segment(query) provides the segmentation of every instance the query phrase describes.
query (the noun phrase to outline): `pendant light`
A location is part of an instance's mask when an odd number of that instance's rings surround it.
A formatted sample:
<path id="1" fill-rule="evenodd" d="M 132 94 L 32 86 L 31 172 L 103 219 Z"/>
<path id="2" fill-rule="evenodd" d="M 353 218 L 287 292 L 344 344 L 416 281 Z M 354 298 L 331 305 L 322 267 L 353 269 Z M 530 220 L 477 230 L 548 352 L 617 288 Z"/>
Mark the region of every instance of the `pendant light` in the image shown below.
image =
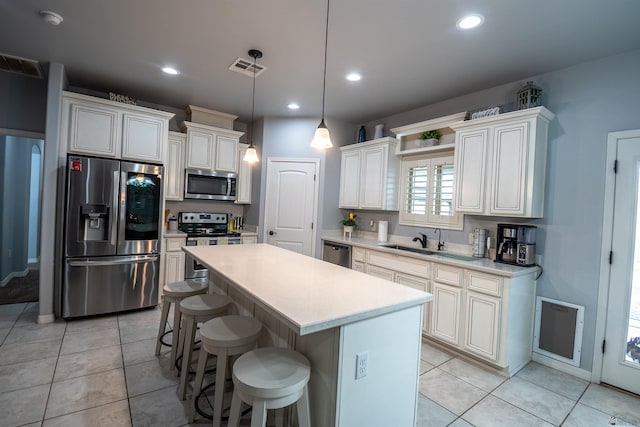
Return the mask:
<path id="1" fill-rule="evenodd" d="M 327 53 L 328 35 L 329 13 L 329 0 L 327 0 L 327 13 L 326 17 L 325 40 L 324 61 L 323 84 L 322 109 L 322 116 L 321 121 L 317 129 L 316 129 L 314 137 L 311 143 L 311 147 L 322 149 L 326 149 L 332 147 L 329 131 L 324 120 L 325 97 L 326 83 Z"/>
<path id="2" fill-rule="evenodd" d="M 253 81 L 252 102 L 251 121 L 250 125 L 249 142 L 249 146 L 244 156 L 243 161 L 250 163 L 255 163 L 259 161 L 255 147 L 253 143 L 253 129 L 255 102 L 255 91 L 256 69 L 256 63 L 257 59 L 262 58 L 263 54 L 260 50 L 252 49 L 248 51 L 249 56 L 254 59 L 253 72 Z"/>

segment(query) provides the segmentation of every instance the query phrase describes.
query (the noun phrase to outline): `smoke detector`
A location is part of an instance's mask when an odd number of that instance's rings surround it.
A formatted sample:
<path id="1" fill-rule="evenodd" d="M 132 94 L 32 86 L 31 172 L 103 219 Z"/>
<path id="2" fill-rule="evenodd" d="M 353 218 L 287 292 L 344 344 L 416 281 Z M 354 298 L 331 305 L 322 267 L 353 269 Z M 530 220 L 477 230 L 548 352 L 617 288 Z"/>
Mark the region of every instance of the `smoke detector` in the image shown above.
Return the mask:
<path id="1" fill-rule="evenodd" d="M 56 26 L 60 24 L 63 20 L 62 16 L 54 12 L 46 10 L 43 10 L 39 12 L 39 13 L 43 20 L 45 22 L 51 25 Z"/>

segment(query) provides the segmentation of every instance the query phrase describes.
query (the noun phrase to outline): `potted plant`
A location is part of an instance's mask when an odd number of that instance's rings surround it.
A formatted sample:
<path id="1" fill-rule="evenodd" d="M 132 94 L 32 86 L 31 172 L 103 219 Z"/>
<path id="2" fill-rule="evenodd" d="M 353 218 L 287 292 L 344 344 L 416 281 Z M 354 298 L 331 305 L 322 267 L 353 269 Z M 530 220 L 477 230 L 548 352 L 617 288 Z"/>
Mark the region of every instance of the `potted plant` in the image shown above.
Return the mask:
<path id="1" fill-rule="evenodd" d="M 357 226 L 355 219 L 357 215 L 352 212 L 349 212 L 349 215 L 347 219 L 344 219 L 340 221 L 341 223 L 344 227 L 344 231 L 345 233 L 349 232 L 350 233 L 354 231 Z"/>
<path id="2" fill-rule="evenodd" d="M 424 141 L 425 146 L 431 146 L 438 145 L 441 134 L 438 130 L 431 130 L 423 132 L 420 135 L 420 139 Z"/>

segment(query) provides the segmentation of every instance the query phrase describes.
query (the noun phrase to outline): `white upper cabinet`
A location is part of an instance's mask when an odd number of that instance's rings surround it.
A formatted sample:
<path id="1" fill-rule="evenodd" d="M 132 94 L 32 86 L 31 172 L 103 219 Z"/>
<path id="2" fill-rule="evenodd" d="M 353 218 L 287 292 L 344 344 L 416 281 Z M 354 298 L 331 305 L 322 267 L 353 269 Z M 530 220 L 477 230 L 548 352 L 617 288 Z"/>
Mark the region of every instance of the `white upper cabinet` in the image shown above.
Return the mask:
<path id="1" fill-rule="evenodd" d="M 184 154 L 186 142 L 186 134 L 175 132 L 169 132 L 167 151 L 167 157 L 165 165 L 165 179 L 164 188 L 166 200 L 171 200 L 182 201 L 184 196 Z"/>
<path id="2" fill-rule="evenodd" d="M 94 154 L 99 156 L 116 158 L 119 154 L 118 136 L 120 132 L 120 123 L 118 119 L 118 113 L 116 109 L 84 102 L 75 101 L 66 96 L 63 99 L 63 128 L 68 125 L 68 152 Z M 68 113 L 67 120 L 64 120 L 64 113 Z"/>
<path id="3" fill-rule="evenodd" d="M 456 123 L 450 126 L 456 131 L 455 146 L 456 194 L 456 211 L 481 215 L 541 218 L 544 212 L 544 190 L 545 182 L 548 124 L 556 116 L 543 106 L 489 117 Z"/>
<path id="4" fill-rule="evenodd" d="M 238 172 L 236 188 L 236 197 L 235 204 L 251 204 L 251 199 L 252 171 L 251 163 L 243 161 L 243 159 L 249 145 L 247 144 L 239 144 L 238 157 Z"/>
<path id="5" fill-rule="evenodd" d="M 207 125 L 199 124 L 185 121 L 184 125 L 187 131 L 186 162 L 186 168 L 201 169 L 222 172 L 228 172 L 237 173 L 238 163 L 237 165 L 239 137 L 244 133 Z"/>
<path id="6" fill-rule="evenodd" d="M 343 208 L 358 208 L 359 206 L 361 163 L 362 154 L 360 150 L 351 150 L 347 151 L 343 151 L 341 155 L 340 197 L 339 198 L 339 205 Z"/>
<path id="7" fill-rule="evenodd" d="M 121 159 L 142 160 L 152 162 L 162 162 L 163 160 L 166 147 L 168 127 L 166 120 L 139 114 L 123 113 L 122 153 Z"/>
<path id="8" fill-rule="evenodd" d="M 345 208 L 379 210 L 398 210 L 397 182 L 400 163 L 398 159 L 394 154 L 397 140 L 386 137 L 358 144 L 341 147 L 342 154 L 340 188 L 340 207 Z"/>
<path id="9" fill-rule="evenodd" d="M 63 92 L 62 140 L 67 142 L 67 152 L 74 153 L 155 163 L 164 163 L 166 152 L 168 129 L 168 121 L 174 114 L 169 113 L 69 92 Z"/>

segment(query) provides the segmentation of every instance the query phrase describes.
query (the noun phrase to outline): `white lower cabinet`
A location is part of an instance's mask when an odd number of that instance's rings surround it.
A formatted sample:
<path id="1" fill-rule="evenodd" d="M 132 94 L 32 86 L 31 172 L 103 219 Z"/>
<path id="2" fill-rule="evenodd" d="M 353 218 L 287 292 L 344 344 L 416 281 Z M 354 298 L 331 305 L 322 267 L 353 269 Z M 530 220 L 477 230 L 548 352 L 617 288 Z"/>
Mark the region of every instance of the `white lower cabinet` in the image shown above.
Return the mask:
<path id="1" fill-rule="evenodd" d="M 162 289 L 165 284 L 184 280 L 185 266 L 185 254 L 182 250 L 182 246 L 186 244 L 186 234 L 185 237 L 167 237 L 164 239 L 164 243 L 161 254 L 161 259 L 162 271 L 160 283 L 160 289 Z"/>
<path id="2" fill-rule="evenodd" d="M 465 313 L 466 311 L 465 327 L 464 348 L 470 352 L 476 355 L 494 362 L 498 362 L 499 355 L 501 308 L 502 303 L 501 299 L 468 291 L 466 295 Z"/>
<path id="3" fill-rule="evenodd" d="M 353 246 L 352 269 L 433 294 L 433 300 L 425 305 L 423 333 L 431 339 L 451 348 L 488 363 L 511 376 L 530 361 L 532 348 L 536 286 L 535 278 L 536 272 L 504 276 L 463 266 L 440 263 L 420 258 Z"/>
<path id="4" fill-rule="evenodd" d="M 433 337 L 440 339 L 448 343 L 458 346 L 460 343 L 460 327 L 461 309 L 462 289 L 457 287 L 434 282 L 431 289 L 433 296 L 429 333 Z"/>
<path id="5" fill-rule="evenodd" d="M 184 279 L 185 263 L 185 253 L 181 251 L 179 252 L 169 252 L 166 254 L 165 265 L 165 283 L 170 283 L 183 280 Z"/>
<path id="6" fill-rule="evenodd" d="M 388 269 L 370 265 L 366 265 L 366 274 L 383 279 L 391 281 L 394 281 L 394 271 Z"/>
<path id="7" fill-rule="evenodd" d="M 253 233 L 242 233 L 241 238 L 241 244 L 253 244 L 257 243 L 257 234 Z"/>
<path id="8" fill-rule="evenodd" d="M 387 280 L 422 291 L 427 292 L 429 288 L 430 263 L 423 260 L 393 254 L 354 247 L 352 254 L 352 269 L 380 278 Z M 423 311 L 423 333 L 427 333 L 429 321 L 429 304 L 425 304 Z"/>
<path id="9" fill-rule="evenodd" d="M 413 288 L 417 290 L 425 292 L 429 292 L 429 280 L 424 278 L 402 273 L 396 271 L 394 281 L 399 284 Z M 423 331 L 427 331 L 429 326 L 429 322 L 430 304 L 425 304 L 423 310 L 424 310 L 423 317 Z"/>

